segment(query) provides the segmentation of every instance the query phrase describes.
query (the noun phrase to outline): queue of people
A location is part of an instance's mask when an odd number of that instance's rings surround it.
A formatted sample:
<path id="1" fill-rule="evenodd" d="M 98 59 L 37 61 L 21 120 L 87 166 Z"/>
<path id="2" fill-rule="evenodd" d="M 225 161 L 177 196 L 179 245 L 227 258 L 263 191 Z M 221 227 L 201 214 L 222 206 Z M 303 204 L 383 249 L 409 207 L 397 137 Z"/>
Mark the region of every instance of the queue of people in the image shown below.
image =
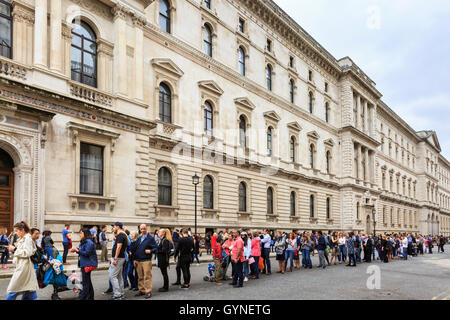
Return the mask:
<path id="1" fill-rule="evenodd" d="M 432 254 L 434 246 L 438 246 L 438 252 L 444 252 L 444 245 L 448 242 L 448 238 L 407 234 L 361 235 L 357 232 L 275 232 L 266 229 L 262 232 L 244 229 L 207 234 L 203 240 L 189 229 L 175 230 L 173 235 L 169 229 L 158 229 L 153 236 L 149 234 L 147 225 L 143 224 L 134 233 L 127 230 L 120 221 L 112 225 L 113 237 L 112 241 L 111 258 L 108 260 L 108 239 L 106 226 L 81 229 L 79 234 L 80 242 L 78 247 L 72 247 L 72 239 L 73 233 L 69 232 L 70 224 L 66 224 L 62 232 L 64 253 L 61 259 L 66 264 L 68 252 L 76 253 L 82 277 L 82 289 L 79 295 L 80 300 L 94 300 L 94 290 L 90 273 L 98 267 L 97 249 L 101 250 L 101 260 L 109 262 L 109 287 L 103 294 L 111 294 L 111 300 L 122 300 L 125 296 L 125 288 L 136 292 L 135 297 L 151 298 L 153 293 L 152 276 L 153 256 L 163 278 L 163 286 L 157 290 L 161 292 L 169 292 L 169 278 L 168 273 L 170 257 L 174 257 L 177 279 L 171 286 L 178 286 L 182 289 L 189 289 L 191 280 L 190 266 L 196 260 L 199 264 L 200 242 L 211 252 L 214 264 L 211 269 L 213 274 L 211 278 L 217 285 L 222 285 L 224 280 L 231 280 L 230 284 L 235 288 L 241 288 L 250 279 L 259 279 L 261 274 L 272 275 L 270 255 L 274 251 L 280 274 L 295 270 L 313 268 L 311 257 L 316 250 L 320 259 L 317 268 L 325 269 L 329 266 L 344 263 L 351 268 L 362 262 L 380 261 L 387 263 L 394 259 L 405 259 L 426 253 Z M 42 239 L 39 243 L 40 232 L 37 228 L 30 229 L 24 221 L 14 225 L 14 233 L 7 237 L 5 228 L 0 229 L 0 248 L 7 248 L 6 253 L 2 250 L 2 268 L 6 267 L 6 262 L 11 252 L 16 269 L 7 290 L 7 300 L 14 300 L 22 293 L 22 299 L 37 299 L 38 282 L 37 275 L 36 255 L 49 260 L 57 253 L 51 231 L 47 230 L 42 233 Z M 227 272 L 231 264 L 231 277 L 227 277 Z"/>

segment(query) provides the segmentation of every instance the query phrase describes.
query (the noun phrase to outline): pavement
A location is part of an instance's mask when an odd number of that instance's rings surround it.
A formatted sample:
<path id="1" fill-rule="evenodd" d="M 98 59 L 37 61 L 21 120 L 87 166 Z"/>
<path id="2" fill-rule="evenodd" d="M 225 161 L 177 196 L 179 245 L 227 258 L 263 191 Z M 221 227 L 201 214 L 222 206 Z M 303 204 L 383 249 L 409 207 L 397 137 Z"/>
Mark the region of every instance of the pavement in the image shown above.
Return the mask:
<path id="1" fill-rule="evenodd" d="M 410 257 L 406 260 L 394 260 L 388 264 L 377 261 L 359 264 L 355 267 L 347 267 L 343 264 L 329 266 L 325 269 L 315 268 L 318 264 L 318 255 L 312 256 L 313 268 L 296 270 L 282 274 L 277 273 L 278 265 L 274 258 L 271 259 L 272 269 L 272 275 L 261 275 L 260 279 L 244 282 L 244 287 L 236 289 L 229 285 L 230 281 L 224 281 L 220 287 L 214 283 L 204 281 L 203 277 L 207 274 L 207 261 L 210 256 L 202 256 L 201 265 L 191 264 L 191 288 L 187 290 L 180 289 L 179 286 L 171 286 L 169 292 L 161 293 L 156 290 L 161 287 L 163 282 L 161 274 L 158 268 L 153 268 L 153 296 L 150 300 L 220 300 L 224 299 L 243 300 L 321 300 L 325 299 L 342 300 L 450 300 L 450 246 L 446 246 L 447 252 L 428 254 L 416 257 Z M 96 300 L 107 300 L 112 296 L 102 294 L 108 287 L 108 272 L 103 270 L 93 272 L 92 277 Z M 54 288 L 50 286 L 38 291 L 39 300 L 49 300 Z M 0 300 L 5 299 L 8 280 L 4 279 L 0 281 Z M 74 300 L 78 298 L 72 291 L 59 293 L 62 300 Z M 144 300 L 134 297 L 135 292 L 125 289 L 125 296 L 127 300 Z M 176 277 L 175 269 L 172 265 L 169 271 L 169 279 L 171 283 L 175 281 Z M 227 274 L 231 274 L 231 266 Z"/>

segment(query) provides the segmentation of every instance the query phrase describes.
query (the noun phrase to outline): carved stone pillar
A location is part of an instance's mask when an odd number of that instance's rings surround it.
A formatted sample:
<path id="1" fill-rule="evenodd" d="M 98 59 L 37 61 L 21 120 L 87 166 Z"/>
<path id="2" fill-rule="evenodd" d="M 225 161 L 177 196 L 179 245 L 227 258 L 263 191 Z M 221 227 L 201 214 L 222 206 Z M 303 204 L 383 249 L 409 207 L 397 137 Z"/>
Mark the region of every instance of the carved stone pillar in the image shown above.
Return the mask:
<path id="1" fill-rule="evenodd" d="M 366 172 L 364 181 L 365 183 L 369 183 L 370 179 L 370 175 L 371 175 L 369 171 L 369 151 L 366 147 L 365 150 L 365 156 L 364 154 L 365 160 L 365 172 Z"/>
<path id="2" fill-rule="evenodd" d="M 12 1 L 13 11 L 12 10 L 13 26 L 13 59 L 24 64 L 32 64 L 33 43 L 32 32 L 34 21 L 34 15 L 32 11 L 27 7 L 16 1 Z"/>
<path id="3" fill-rule="evenodd" d="M 47 68 L 47 42 L 48 44 L 47 35 L 47 0 L 35 0 L 35 16 L 34 39 L 34 65 L 42 67 Z"/>
<path id="4" fill-rule="evenodd" d="M 112 92 L 113 82 L 113 75 L 112 71 L 113 59 L 113 55 L 114 45 L 108 41 L 101 39 L 97 39 L 98 64 L 98 88 L 107 92 Z"/>
<path id="5" fill-rule="evenodd" d="M 71 76 L 71 49 L 72 33 L 73 25 L 69 25 L 65 23 L 62 25 L 62 29 L 63 51 L 63 64 L 62 71 L 66 76 L 70 78 Z"/>
<path id="6" fill-rule="evenodd" d="M 368 118 L 369 118 L 368 106 L 368 102 L 366 101 L 364 101 L 364 110 L 363 127 L 363 131 L 367 134 L 369 134 Z"/>
<path id="7" fill-rule="evenodd" d="M 127 28 L 126 19 L 128 12 L 126 8 L 120 5 L 116 5 L 112 10 L 114 17 L 114 32 L 115 36 L 114 47 L 114 68 L 117 72 L 114 73 L 115 83 L 114 88 L 116 93 L 126 95 L 128 94 L 127 85 L 127 46 L 126 42 L 127 32 Z"/>
<path id="8" fill-rule="evenodd" d="M 360 145 L 357 146 L 358 150 L 357 149 L 358 153 L 358 176 L 361 181 L 363 181 L 363 176 L 362 159 L 362 146 Z"/>
<path id="9" fill-rule="evenodd" d="M 357 129 L 361 130 L 361 99 L 359 95 L 358 94 L 356 98 L 357 108 L 357 113 L 356 126 Z"/>
<path id="10" fill-rule="evenodd" d="M 62 72 L 62 50 L 61 52 L 62 44 L 62 0 L 51 0 L 50 5 L 50 69 L 55 71 Z"/>
<path id="11" fill-rule="evenodd" d="M 135 15 L 132 20 L 133 20 L 133 24 L 135 32 L 135 56 L 134 54 L 135 62 L 135 98 L 141 101 L 145 100 L 144 99 L 144 85 L 143 81 L 144 77 L 144 56 L 143 51 L 144 43 L 143 28 L 146 23 L 146 18 Z"/>

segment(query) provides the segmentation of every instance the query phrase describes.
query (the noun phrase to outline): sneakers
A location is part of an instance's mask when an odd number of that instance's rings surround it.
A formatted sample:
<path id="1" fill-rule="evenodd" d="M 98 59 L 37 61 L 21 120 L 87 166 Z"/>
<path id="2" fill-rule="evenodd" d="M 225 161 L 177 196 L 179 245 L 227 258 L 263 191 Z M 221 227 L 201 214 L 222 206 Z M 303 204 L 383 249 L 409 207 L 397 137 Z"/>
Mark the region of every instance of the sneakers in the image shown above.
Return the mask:
<path id="1" fill-rule="evenodd" d="M 123 300 L 124 298 L 124 296 L 122 295 L 118 296 L 113 296 L 112 295 L 111 300 Z"/>
<path id="2" fill-rule="evenodd" d="M 246 276 L 244 279 L 244 282 L 247 282 L 248 280 L 248 278 Z"/>
<path id="3" fill-rule="evenodd" d="M 190 285 L 183 285 L 182 284 L 181 289 L 186 289 L 186 290 L 190 288 Z"/>
<path id="4" fill-rule="evenodd" d="M 10 268 L 6 267 L 8 266 L 5 266 L 1 268 L 4 269 L 5 269 L 5 270 Z"/>
<path id="5" fill-rule="evenodd" d="M 113 290 L 109 290 L 109 289 L 105 291 L 104 290 L 103 295 L 105 295 L 109 294 L 113 292 Z"/>

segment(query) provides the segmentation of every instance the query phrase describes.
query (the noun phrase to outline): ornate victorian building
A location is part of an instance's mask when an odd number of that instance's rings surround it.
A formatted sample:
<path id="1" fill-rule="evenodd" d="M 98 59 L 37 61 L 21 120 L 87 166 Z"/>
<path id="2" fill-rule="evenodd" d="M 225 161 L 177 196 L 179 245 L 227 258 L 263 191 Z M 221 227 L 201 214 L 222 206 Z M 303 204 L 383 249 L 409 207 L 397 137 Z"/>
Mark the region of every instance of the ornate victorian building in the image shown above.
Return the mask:
<path id="1" fill-rule="evenodd" d="M 270 0 L 0 0 L 0 224 L 10 227 L 15 221 L 26 220 L 33 226 L 60 231 L 66 221 L 74 226 L 109 224 L 118 220 L 132 228 L 141 223 L 170 228 L 194 225 L 195 199 L 192 175 L 200 176 L 197 198 L 199 231 L 237 227 L 308 230 L 348 230 L 450 234 L 450 164 L 443 156 L 435 132 L 414 130 L 383 102 L 374 82 L 348 57 L 337 60 Z"/>

